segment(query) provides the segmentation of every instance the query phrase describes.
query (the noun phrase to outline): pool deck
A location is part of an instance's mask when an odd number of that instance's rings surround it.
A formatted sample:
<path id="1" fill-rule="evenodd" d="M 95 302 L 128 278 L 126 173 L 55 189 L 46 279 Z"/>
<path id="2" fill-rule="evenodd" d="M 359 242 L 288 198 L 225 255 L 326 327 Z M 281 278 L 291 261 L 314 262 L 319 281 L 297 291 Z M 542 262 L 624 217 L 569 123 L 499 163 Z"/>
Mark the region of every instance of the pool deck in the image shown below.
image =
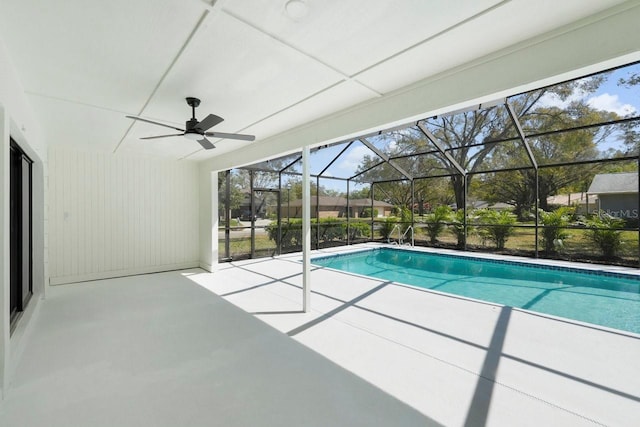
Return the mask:
<path id="1" fill-rule="evenodd" d="M 485 303 L 317 267 L 311 274 L 311 313 L 301 313 L 301 294 L 300 253 L 274 258 L 221 264 L 218 273 L 199 275 L 195 280 L 237 306 L 437 421 L 447 426 L 480 425 L 510 426 L 515 425 L 595 425 L 636 426 L 640 417 L 640 336 Z M 636 270 L 587 264 L 587 269 L 639 274 Z M 351 247 L 317 251 L 313 254 L 350 251 L 378 245 L 359 245 Z M 574 266 L 570 263 L 541 261 L 548 264 Z M 473 254 L 473 256 L 495 258 L 491 255 Z M 502 257 L 506 259 L 523 260 L 515 257 Z"/>
<path id="2" fill-rule="evenodd" d="M 193 269 L 51 287 L 47 299 L 41 301 L 15 354 L 17 363 L 9 391 L 0 405 L 0 426 L 249 426 L 594 426 L 637 426 L 640 415 L 640 335 L 621 332 L 317 267 L 311 273 L 311 312 L 301 312 L 302 284 L 300 254 L 220 264 L 215 274 Z M 316 251 L 314 255 L 376 247 L 370 244 Z M 611 271 L 627 271 L 621 268 L 606 268 Z"/>

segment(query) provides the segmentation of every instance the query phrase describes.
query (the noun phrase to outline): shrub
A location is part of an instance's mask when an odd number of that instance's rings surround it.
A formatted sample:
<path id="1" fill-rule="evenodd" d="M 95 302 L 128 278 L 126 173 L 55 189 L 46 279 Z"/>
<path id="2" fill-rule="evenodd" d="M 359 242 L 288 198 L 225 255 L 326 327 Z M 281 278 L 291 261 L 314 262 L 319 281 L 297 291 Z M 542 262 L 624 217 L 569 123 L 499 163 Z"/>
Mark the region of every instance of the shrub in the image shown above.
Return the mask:
<path id="1" fill-rule="evenodd" d="M 281 239 L 281 246 L 283 250 L 299 247 L 302 245 L 302 220 L 294 218 L 287 222 L 281 222 L 281 237 L 278 233 L 277 221 L 272 222 L 264 228 L 267 231 L 269 239 L 279 244 L 279 236 Z M 347 225 L 346 221 L 336 218 L 328 217 L 330 218 L 321 218 L 319 222 L 315 219 L 311 219 L 311 244 L 315 246 L 318 242 L 317 230 L 319 226 L 320 232 L 320 242 L 328 242 L 338 240 L 346 240 L 347 234 Z M 369 237 L 371 233 L 369 223 L 361 221 L 355 221 L 349 223 L 349 235 L 350 239 L 354 239 L 362 237 Z"/>
<path id="2" fill-rule="evenodd" d="M 370 213 L 372 213 L 372 209 L 369 207 L 364 209 L 363 210 L 361 216 L 362 218 L 366 218 L 377 217 L 379 212 L 378 209 L 374 208 L 373 211 L 373 215 Z"/>
<path id="3" fill-rule="evenodd" d="M 324 241 L 328 241 L 344 239 L 346 236 L 346 223 L 336 218 L 321 218 L 319 222 L 320 230 L 320 239 Z"/>
<path id="4" fill-rule="evenodd" d="M 605 257 L 612 258 L 616 255 L 622 244 L 622 231 L 618 230 L 624 226 L 624 220 L 613 217 L 605 213 L 601 213 L 587 220 L 588 229 L 587 234 L 589 238 L 600 250 Z"/>
<path id="5" fill-rule="evenodd" d="M 383 239 L 388 240 L 392 237 L 391 234 L 394 228 L 398 223 L 398 218 L 394 217 L 387 217 L 382 223 L 380 230 Z"/>
<path id="6" fill-rule="evenodd" d="M 484 235 L 490 240 L 494 242 L 498 250 L 503 250 L 505 246 L 506 242 L 513 232 L 517 217 L 509 211 L 498 211 L 487 209 L 479 209 L 477 212 L 478 218 L 481 223 L 479 228 Z"/>
<path id="7" fill-rule="evenodd" d="M 358 221 L 354 222 L 349 222 L 349 239 L 352 240 L 362 237 L 370 237 L 371 233 L 371 227 L 369 223 Z"/>
<path id="8" fill-rule="evenodd" d="M 412 215 L 412 211 L 405 207 L 403 207 L 398 209 L 400 215 L 399 224 L 401 235 L 405 235 L 404 234 L 408 228 L 412 225 L 412 221 L 413 217 Z"/>
<path id="9" fill-rule="evenodd" d="M 446 205 L 440 205 L 435 208 L 431 213 L 424 216 L 426 225 L 427 233 L 429 235 L 430 243 L 436 243 L 438 235 L 444 230 L 446 226 L 446 222 L 450 220 L 452 215 L 452 211 L 450 207 Z"/>
<path id="10" fill-rule="evenodd" d="M 544 227 L 541 229 L 542 233 L 542 242 L 545 252 L 550 253 L 556 251 L 557 247 L 562 247 L 562 239 L 566 239 L 568 236 L 566 230 L 562 228 L 570 224 L 574 209 L 571 207 L 563 206 L 551 212 L 539 211 L 540 220 L 541 220 Z"/>
<path id="11" fill-rule="evenodd" d="M 464 222 L 465 210 L 461 209 L 451 214 L 450 219 L 451 223 L 450 228 L 451 233 L 456 237 L 457 241 L 457 248 L 464 248 L 466 238 L 464 226 Z M 467 233 L 471 233 L 472 227 L 467 223 Z"/>
<path id="12" fill-rule="evenodd" d="M 281 222 L 281 245 L 282 249 L 289 249 L 301 245 L 302 241 L 302 221 L 299 219 L 290 219 L 289 222 Z M 264 227 L 268 235 L 269 239 L 279 244 L 278 237 L 279 239 L 277 223 L 275 221 Z"/>

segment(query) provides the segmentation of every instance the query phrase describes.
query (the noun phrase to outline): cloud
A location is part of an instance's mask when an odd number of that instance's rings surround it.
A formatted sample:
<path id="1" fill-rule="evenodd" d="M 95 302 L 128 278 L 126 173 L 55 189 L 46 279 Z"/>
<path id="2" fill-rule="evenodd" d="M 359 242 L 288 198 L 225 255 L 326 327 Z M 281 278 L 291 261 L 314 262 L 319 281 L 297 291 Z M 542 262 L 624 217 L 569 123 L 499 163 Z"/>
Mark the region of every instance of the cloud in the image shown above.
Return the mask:
<path id="1" fill-rule="evenodd" d="M 616 113 L 620 116 L 623 116 L 636 113 L 637 111 L 635 107 L 629 104 L 623 104 L 619 99 L 618 95 L 612 95 L 608 93 L 606 93 L 587 99 L 587 104 L 594 109 Z"/>
<path id="2" fill-rule="evenodd" d="M 606 93 L 586 99 L 586 103 L 592 108 L 602 111 L 613 112 L 620 116 L 624 116 L 637 113 L 637 109 L 632 104 L 623 104 L 620 100 L 618 95 Z M 539 100 L 537 105 L 542 107 L 551 108 L 556 107 L 562 109 L 567 108 L 571 102 L 586 98 L 586 91 L 577 90 L 564 100 L 554 93 L 547 93 Z"/>
<path id="3" fill-rule="evenodd" d="M 578 101 L 586 96 L 586 91 L 579 89 L 575 89 L 573 93 L 563 100 L 555 93 L 548 92 L 543 95 L 537 103 L 537 106 L 548 108 L 556 107 L 562 109 L 567 108 L 571 102 Z"/>
<path id="4" fill-rule="evenodd" d="M 355 147 L 350 149 L 338 163 L 337 166 L 340 169 L 350 173 L 353 175 L 359 166 L 362 162 L 363 158 L 367 155 L 372 156 L 376 156 L 373 152 L 364 145 L 359 145 Z"/>

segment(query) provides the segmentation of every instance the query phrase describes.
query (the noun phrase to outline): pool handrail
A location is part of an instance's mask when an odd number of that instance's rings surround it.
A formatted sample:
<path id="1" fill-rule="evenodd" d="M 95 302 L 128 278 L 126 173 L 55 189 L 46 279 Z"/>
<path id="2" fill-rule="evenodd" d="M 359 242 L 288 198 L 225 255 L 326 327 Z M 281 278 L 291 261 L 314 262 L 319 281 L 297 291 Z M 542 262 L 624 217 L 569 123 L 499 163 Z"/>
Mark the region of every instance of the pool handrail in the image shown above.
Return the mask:
<path id="1" fill-rule="evenodd" d="M 404 240 L 410 230 L 411 232 L 411 247 L 415 246 L 414 241 L 414 233 L 413 226 L 408 227 L 402 235 L 400 224 L 396 224 L 392 229 L 389 234 L 389 238 L 387 240 L 388 243 L 396 244 L 396 245 L 400 246 L 404 244 Z M 393 242 L 391 237 L 396 229 L 398 232 L 398 237 L 397 241 L 393 240 Z"/>
<path id="2" fill-rule="evenodd" d="M 393 241 L 393 245 L 394 244 L 400 245 L 401 239 L 401 231 L 398 223 L 397 225 L 396 223 L 389 233 L 387 241 L 387 243 L 392 243 L 392 239 L 391 236 L 392 236 L 394 231 L 397 229 L 398 233 L 398 241 Z"/>
<path id="3" fill-rule="evenodd" d="M 408 232 L 411 231 L 411 245 L 412 247 L 415 246 L 414 241 L 414 232 L 413 227 L 411 224 L 404 233 L 399 241 L 399 244 L 402 244 Z"/>

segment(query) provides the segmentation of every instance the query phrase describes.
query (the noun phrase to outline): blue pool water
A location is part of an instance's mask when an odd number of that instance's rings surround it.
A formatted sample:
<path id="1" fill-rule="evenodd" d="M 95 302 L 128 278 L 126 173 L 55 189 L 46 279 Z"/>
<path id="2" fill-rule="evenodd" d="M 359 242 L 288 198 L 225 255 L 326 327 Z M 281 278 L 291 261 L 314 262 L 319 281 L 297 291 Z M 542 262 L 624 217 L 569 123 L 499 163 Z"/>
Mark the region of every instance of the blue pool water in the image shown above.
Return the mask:
<path id="1" fill-rule="evenodd" d="M 586 322 L 636 333 L 640 333 L 640 277 L 613 273 L 586 272 L 576 269 L 531 265 L 515 262 L 486 260 L 477 258 L 436 254 L 387 248 L 381 248 L 347 254 L 313 258 L 312 263 L 317 265 L 448 293 Z"/>

